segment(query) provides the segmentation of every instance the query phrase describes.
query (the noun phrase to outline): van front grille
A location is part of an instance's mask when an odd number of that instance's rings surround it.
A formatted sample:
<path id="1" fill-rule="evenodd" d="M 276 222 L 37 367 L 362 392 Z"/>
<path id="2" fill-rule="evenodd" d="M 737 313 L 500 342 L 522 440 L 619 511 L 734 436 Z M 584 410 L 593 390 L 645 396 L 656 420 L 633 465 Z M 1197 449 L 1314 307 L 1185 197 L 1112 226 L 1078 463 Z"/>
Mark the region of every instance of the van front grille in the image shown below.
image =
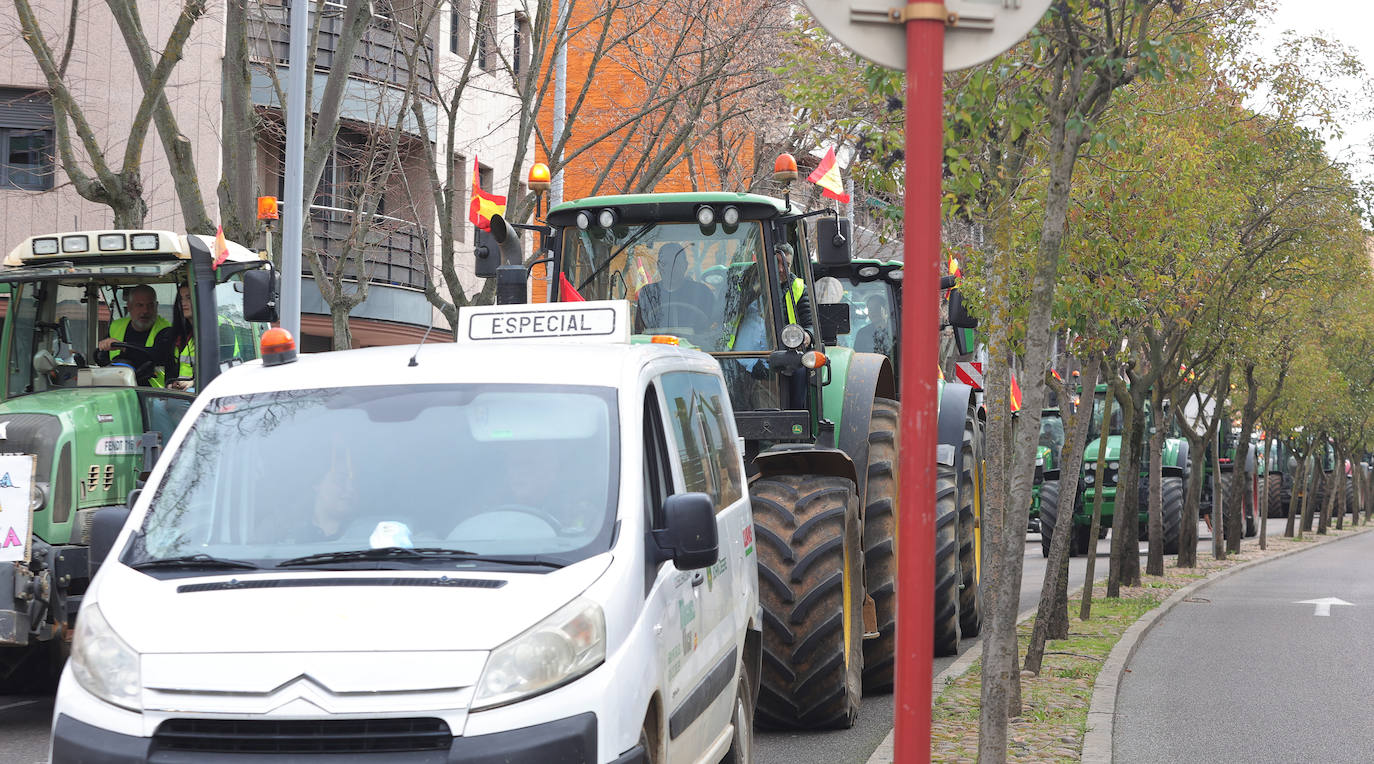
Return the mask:
<path id="1" fill-rule="evenodd" d="M 449 750 L 453 741 L 447 722 L 436 718 L 404 718 L 398 719 L 244 720 L 208 719 L 171 719 L 162 723 L 153 737 L 156 750 L 207 753 L 263 753 L 296 754 L 315 753 L 350 754 Z"/>

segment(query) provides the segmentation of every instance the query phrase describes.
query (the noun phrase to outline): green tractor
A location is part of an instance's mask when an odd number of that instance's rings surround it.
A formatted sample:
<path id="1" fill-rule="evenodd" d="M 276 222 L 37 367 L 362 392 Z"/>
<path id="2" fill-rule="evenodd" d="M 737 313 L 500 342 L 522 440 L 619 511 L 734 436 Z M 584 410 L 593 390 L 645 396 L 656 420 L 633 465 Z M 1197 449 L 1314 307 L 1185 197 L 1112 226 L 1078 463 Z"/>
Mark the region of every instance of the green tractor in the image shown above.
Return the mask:
<path id="1" fill-rule="evenodd" d="M 1042 412 L 1032 492 L 1032 504 L 1029 516 L 1029 532 L 1041 533 L 1041 504 L 1048 504 L 1057 508 L 1060 488 L 1060 460 L 1065 440 L 1064 423 L 1059 408 L 1044 408 Z M 1045 557 L 1049 556 L 1050 534 L 1042 534 L 1042 552 Z"/>
<path id="2" fill-rule="evenodd" d="M 1089 441 L 1085 447 L 1080 486 L 1068 524 L 1071 537 L 1070 554 L 1086 555 L 1096 541 L 1089 538 L 1093 507 L 1099 493 L 1103 499 L 1099 537 L 1104 537 L 1113 522 L 1115 501 L 1122 484 L 1138 490 L 1140 539 L 1146 538 L 1148 518 L 1148 470 L 1143 461 L 1140 474 L 1124 482 L 1119 474 L 1123 418 L 1119 404 L 1108 395 L 1107 385 L 1099 383 L 1094 394 L 1090 436 L 1100 433 L 1103 415 L 1110 416 L 1110 434 L 1104 445 L 1098 437 Z M 1162 456 L 1162 514 L 1164 533 L 1164 550 L 1166 554 L 1177 553 L 1184 496 L 1184 485 L 1187 477 L 1189 448 L 1186 439 L 1170 436 L 1164 440 Z M 1040 515 L 1042 542 L 1046 551 L 1059 525 L 1059 501 L 1048 501 L 1042 488 Z M 1103 485 L 1095 485 L 1098 459 L 1105 460 Z M 1154 424 L 1154 414 L 1146 404 L 1146 433 Z"/>
<path id="3" fill-rule="evenodd" d="M 0 377 L 0 432 L 7 458 L 30 464 L 0 480 L 24 489 L 28 505 L 0 507 L 0 536 L 23 539 L 24 545 L 0 547 L 0 689 L 38 688 L 54 678 L 66 654 L 82 596 L 100 562 L 88 553 L 93 536 L 118 533 L 127 499 L 146 473 L 199 390 L 223 368 L 257 357 L 259 335 L 276 316 L 276 275 L 268 261 L 239 245 L 228 243 L 218 259 L 212 255 L 212 238 L 146 230 L 104 230 L 31 237 L 10 252 L 0 269 L 0 284 L 7 287 L 1 348 L 9 372 Z M 157 296 L 160 319 L 171 323 L 179 287 L 189 286 L 194 343 L 193 377 L 178 380 L 179 368 L 145 383 L 152 370 L 147 346 L 118 343 L 108 366 L 97 366 L 97 344 L 123 316 L 127 287 L 150 285 Z"/>
<path id="4" fill-rule="evenodd" d="M 939 422 L 938 443 L 956 448 L 955 465 L 937 465 L 937 524 L 935 653 L 939 656 L 956 654 L 959 639 L 977 636 L 981 631 L 981 590 L 982 424 L 977 411 L 976 388 L 938 378 Z M 902 261 L 856 259 L 841 263 L 811 263 L 817 283 L 827 285 L 832 278 L 844 289 L 839 301 L 850 305 L 851 330 L 837 335 L 836 344 L 863 353 L 872 352 L 888 356 L 900 381 L 900 319 L 904 270 Z M 950 546 L 957 549 L 958 569 L 952 568 Z M 957 521 L 950 521 L 950 506 L 957 507 Z M 944 481 L 952 481 L 954 492 L 946 491 Z M 953 534 L 946 526 L 952 522 L 957 526 Z M 947 278 L 942 288 L 950 288 L 952 279 Z M 957 604 L 953 595 L 957 587 Z"/>
<path id="5" fill-rule="evenodd" d="M 635 332 L 644 342 L 661 336 L 708 351 L 719 361 L 726 380 L 748 471 L 759 562 L 763 639 L 758 655 L 746 656 L 746 665 L 758 667 L 757 713 L 764 724 L 784 728 L 844 728 L 855 722 L 863 689 L 885 691 L 892 688 L 896 657 L 897 487 L 900 406 L 894 366 L 887 356 L 845 348 L 837 338 L 849 331 L 851 308 L 834 279 L 816 283 L 809 261 L 841 267 L 850 264 L 849 223 L 824 211 L 802 212 L 786 200 L 743 193 L 697 192 L 593 197 L 556 205 L 538 227 L 560 284 L 552 299 L 630 300 Z M 971 469 L 971 449 L 943 448 L 937 487 L 936 618 L 937 650 L 952 653 L 971 614 L 960 610 L 967 576 L 976 576 L 975 554 L 960 557 L 959 464 Z M 510 224 L 494 217 L 491 230 L 501 254 L 478 252 L 478 275 L 498 278 L 498 299 L 521 300 L 526 272 L 516 264 L 522 251 Z M 961 447 L 970 390 L 946 384 L 947 410 L 958 410 Z M 813 241 L 803 221 L 821 215 Z"/>

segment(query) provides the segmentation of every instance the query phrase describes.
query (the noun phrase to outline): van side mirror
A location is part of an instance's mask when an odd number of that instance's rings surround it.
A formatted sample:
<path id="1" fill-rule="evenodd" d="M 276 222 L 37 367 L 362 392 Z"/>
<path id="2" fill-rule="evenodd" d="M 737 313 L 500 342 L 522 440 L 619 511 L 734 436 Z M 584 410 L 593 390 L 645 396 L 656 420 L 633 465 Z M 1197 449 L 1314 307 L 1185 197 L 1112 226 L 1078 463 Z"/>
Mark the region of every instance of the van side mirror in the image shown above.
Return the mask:
<path id="1" fill-rule="evenodd" d="M 715 564 L 719 557 L 718 541 L 714 507 L 710 497 L 704 493 L 681 493 L 668 497 L 664 507 L 666 522 L 666 527 L 652 532 L 653 540 L 657 548 L 656 560 L 660 562 L 671 559 L 678 570 L 695 570 Z"/>
<path id="2" fill-rule="evenodd" d="M 251 322 L 274 322 L 278 320 L 278 301 L 280 277 L 275 269 L 268 267 L 251 269 L 243 272 L 242 277 L 243 284 L 244 318 Z"/>
<path id="3" fill-rule="evenodd" d="M 824 217 L 818 219 L 816 224 L 817 244 L 817 260 L 822 265 L 848 265 L 852 259 L 852 239 L 850 221 L 844 218 Z"/>

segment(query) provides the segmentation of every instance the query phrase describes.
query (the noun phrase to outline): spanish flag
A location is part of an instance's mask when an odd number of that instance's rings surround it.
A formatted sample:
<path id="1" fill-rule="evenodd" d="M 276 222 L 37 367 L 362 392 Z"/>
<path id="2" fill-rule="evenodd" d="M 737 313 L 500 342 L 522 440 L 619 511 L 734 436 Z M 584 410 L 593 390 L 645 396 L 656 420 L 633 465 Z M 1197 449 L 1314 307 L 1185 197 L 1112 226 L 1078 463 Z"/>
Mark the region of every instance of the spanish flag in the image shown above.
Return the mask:
<path id="1" fill-rule="evenodd" d="M 229 253 L 226 239 L 221 226 L 217 226 L 217 233 L 213 243 L 212 255 L 213 253 L 212 270 L 216 270 L 227 258 Z"/>
<path id="2" fill-rule="evenodd" d="M 1011 393 L 1009 402 L 1011 412 L 1019 412 L 1022 407 L 1022 393 L 1015 373 L 1011 373 L 1010 378 Z"/>
<path id="3" fill-rule="evenodd" d="M 490 221 L 493 214 L 506 214 L 506 197 L 486 192 L 480 186 L 480 165 L 474 156 L 472 195 L 470 206 L 470 221 L 478 228 L 490 232 Z"/>
<path id="4" fill-rule="evenodd" d="M 832 198 L 842 203 L 850 203 L 850 195 L 844 192 L 844 188 L 833 147 L 830 147 L 821 162 L 808 178 L 808 181 L 821 186 L 823 196 Z"/>

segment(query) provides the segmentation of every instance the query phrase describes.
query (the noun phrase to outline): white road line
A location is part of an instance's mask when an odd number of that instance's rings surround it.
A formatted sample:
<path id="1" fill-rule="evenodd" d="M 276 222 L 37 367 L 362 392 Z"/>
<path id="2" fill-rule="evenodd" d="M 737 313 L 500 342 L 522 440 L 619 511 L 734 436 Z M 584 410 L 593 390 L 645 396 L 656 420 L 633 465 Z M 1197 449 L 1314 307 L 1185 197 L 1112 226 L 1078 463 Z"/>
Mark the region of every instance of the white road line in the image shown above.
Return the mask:
<path id="1" fill-rule="evenodd" d="M 16 708 L 41 702 L 40 700 L 30 700 L 26 701 L 22 701 L 6 705 L 0 706 L 0 712 L 12 708 Z"/>

